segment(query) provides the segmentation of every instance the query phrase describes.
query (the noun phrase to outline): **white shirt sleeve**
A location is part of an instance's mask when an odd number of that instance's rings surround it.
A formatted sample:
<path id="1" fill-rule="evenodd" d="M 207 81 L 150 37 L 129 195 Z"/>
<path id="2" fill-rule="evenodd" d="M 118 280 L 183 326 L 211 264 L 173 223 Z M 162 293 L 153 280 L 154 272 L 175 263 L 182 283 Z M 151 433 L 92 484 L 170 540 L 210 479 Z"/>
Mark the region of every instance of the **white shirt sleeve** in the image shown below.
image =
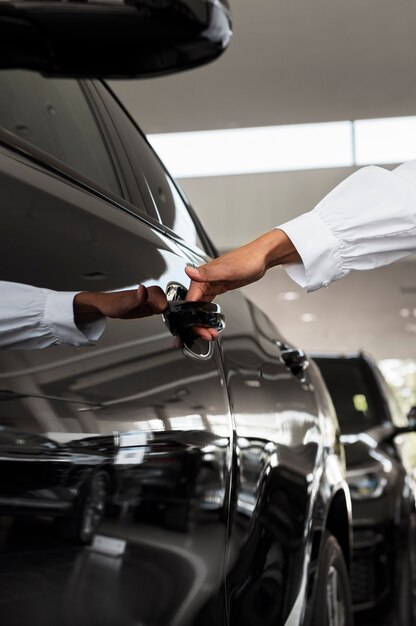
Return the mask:
<path id="1" fill-rule="evenodd" d="M 80 326 L 75 325 L 73 310 L 73 300 L 77 292 L 57 292 L 50 290 L 17 283 L 0 281 L 0 349 L 10 349 L 14 350 L 44 348 L 54 345 L 66 345 L 85 346 L 94 345 L 103 332 L 106 324 L 105 318 Z"/>
<path id="2" fill-rule="evenodd" d="M 391 171 L 375 166 L 365 167 L 350 176 L 327 195 L 313 210 L 277 227 L 287 234 L 299 253 L 303 264 L 289 264 L 284 267 L 289 275 L 301 286 L 312 292 L 346 275 L 353 270 L 368 270 L 396 261 L 416 252 L 416 161 L 410 161 Z"/>

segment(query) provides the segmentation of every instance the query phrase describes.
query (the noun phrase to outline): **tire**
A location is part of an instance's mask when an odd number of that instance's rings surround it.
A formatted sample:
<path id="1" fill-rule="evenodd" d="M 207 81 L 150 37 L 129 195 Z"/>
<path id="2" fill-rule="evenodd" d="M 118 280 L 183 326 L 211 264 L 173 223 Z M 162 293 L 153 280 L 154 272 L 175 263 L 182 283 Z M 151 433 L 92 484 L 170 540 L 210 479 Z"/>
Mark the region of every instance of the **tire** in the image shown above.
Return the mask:
<path id="1" fill-rule="evenodd" d="M 95 471 L 84 486 L 78 501 L 75 506 L 71 516 L 57 520 L 59 532 L 68 540 L 79 545 L 85 545 L 91 542 L 102 520 L 104 515 L 109 493 L 109 481 L 106 471 Z"/>
<path id="2" fill-rule="evenodd" d="M 316 576 L 314 601 L 311 613 L 310 626 L 353 626 L 354 622 L 353 617 L 349 576 L 341 548 L 333 535 L 326 531 L 323 534 L 320 558 Z"/>

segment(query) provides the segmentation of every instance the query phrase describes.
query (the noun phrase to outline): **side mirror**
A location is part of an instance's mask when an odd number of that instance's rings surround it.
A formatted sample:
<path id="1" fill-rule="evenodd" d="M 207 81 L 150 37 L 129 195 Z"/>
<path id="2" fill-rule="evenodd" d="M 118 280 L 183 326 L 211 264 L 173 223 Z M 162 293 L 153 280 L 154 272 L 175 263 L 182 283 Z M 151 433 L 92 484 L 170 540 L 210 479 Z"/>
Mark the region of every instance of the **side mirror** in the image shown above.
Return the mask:
<path id="1" fill-rule="evenodd" d="M 404 434 L 412 433 L 416 432 L 416 420 L 409 420 L 408 425 L 399 427 L 400 426 L 395 426 L 391 428 L 388 432 L 384 433 L 377 439 L 379 443 L 391 443 L 395 437 Z"/>
<path id="2" fill-rule="evenodd" d="M 195 67 L 213 60 L 225 50 L 231 38 L 231 19 L 227 0 L 74 0 L 70 2 L 63 0 L 9 0 L 0 2 L 0 69 L 33 69 L 47 75 L 64 77 L 117 78 L 140 77 L 161 75 Z"/>

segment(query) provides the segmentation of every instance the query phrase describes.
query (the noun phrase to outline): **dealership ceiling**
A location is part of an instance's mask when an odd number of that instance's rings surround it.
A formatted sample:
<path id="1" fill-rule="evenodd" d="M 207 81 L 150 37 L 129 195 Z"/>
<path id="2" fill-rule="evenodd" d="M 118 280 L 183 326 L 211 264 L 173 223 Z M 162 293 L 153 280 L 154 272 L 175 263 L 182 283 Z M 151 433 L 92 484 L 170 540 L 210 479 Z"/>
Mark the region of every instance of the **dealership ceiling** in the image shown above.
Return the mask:
<path id="1" fill-rule="evenodd" d="M 409 0 L 281 0 L 231 0 L 234 22 L 234 38 L 229 49 L 221 59 L 208 66 L 181 75 L 144 81 L 138 90 L 136 82 L 120 85 L 119 93 L 141 120 L 146 132 L 163 132 L 339 120 L 414 114 L 416 93 L 415 45 L 416 4 Z"/>
<path id="2" fill-rule="evenodd" d="M 256 0 L 233 0 L 234 37 L 229 50 L 212 65 L 171 77 L 128 82 L 113 82 L 112 86 L 146 133 L 158 133 L 267 126 L 416 115 L 416 46 L 415 42 L 416 4 L 408 0 L 348 0 Z M 416 358 L 416 318 L 412 315 L 416 304 L 416 265 L 412 260 L 388 268 L 352 276 L 324 291 L 287 300 L 281 294 L 299 291 L 281 270 L 274 271 L 260 284 L 250 287 L 248 292 L 273 318 L 288 337 L 308 349 L 345 350 L 364 348 L 378 358 Z M 185 179 L 181 183 L 218 247 L 223 250 L 231 248 L 282 222 L 311 208 L 334 186 L 353 171 L 352 167 Z"/>

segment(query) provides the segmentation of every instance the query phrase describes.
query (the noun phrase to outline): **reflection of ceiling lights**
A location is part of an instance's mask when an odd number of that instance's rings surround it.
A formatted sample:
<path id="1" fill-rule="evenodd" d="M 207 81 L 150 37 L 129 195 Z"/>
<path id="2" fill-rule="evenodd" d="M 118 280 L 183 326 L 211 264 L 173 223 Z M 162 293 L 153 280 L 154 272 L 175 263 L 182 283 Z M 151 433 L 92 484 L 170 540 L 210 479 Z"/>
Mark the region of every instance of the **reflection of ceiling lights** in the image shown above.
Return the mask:
<path id="1" fill-rule="evenodd" d="M 317 320 L 317 316 L 315 314 L 309 313 L 305 313 L 301 315 L 301 320 L 304 322 L 308 323 L 313 322 Z"/>
<path id="2" fill-rule="evenodd" d="M 416 317 L 416 309 L 402 308 L 399 313 L 401 317 L 406 318 L 407 318 L 411 316 Z"/>
<path id="3" fill-rule="evenodd" d="M 180 388 L 175 391 L 174 396 L 176 398 L 183 398 L 189 395 L 189 390 L 186 388 Z"/>
<path id="4" fill-rule="evenodd" d="M 287 291 L 289 292 L 281 292 L 278 296 L 280 300 L 287 301 L 294 301 L 299 299 L 299 293 L 291 291 Z"/>

